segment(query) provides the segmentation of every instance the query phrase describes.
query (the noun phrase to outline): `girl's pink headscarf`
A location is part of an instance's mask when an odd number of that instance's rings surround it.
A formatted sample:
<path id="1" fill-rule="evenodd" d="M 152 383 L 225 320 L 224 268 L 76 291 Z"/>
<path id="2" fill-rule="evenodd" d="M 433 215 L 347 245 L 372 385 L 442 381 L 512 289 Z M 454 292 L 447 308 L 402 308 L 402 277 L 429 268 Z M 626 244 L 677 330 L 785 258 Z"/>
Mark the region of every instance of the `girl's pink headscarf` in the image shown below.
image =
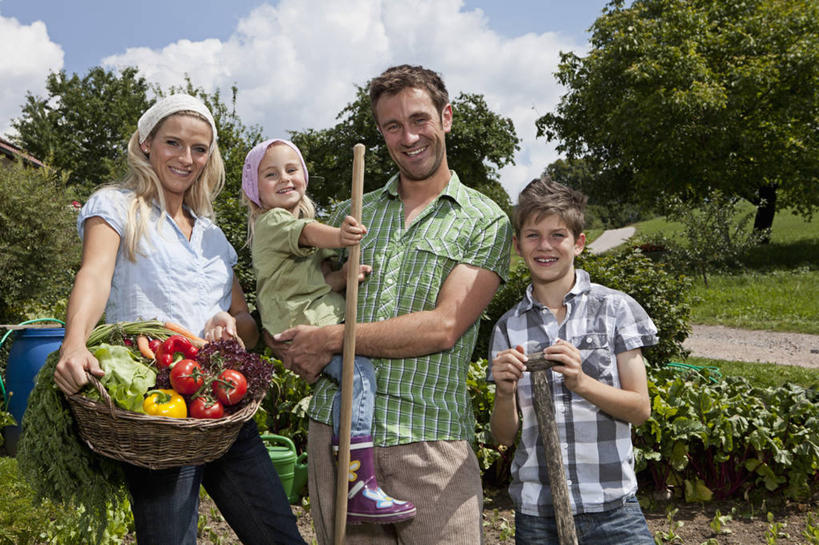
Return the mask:
<path id="1" fill-rule="evenodd" d="M 244 164 L 242 175 L 242 188 L 245 194 L 252 202 L 261 207 L 258 185 L 258 168 L 268 148 L 275 143 L 281 143 L 286 145 L 295 151 L 300 159 L 304 174 L 306 186 L 309 179 L 308 172 L 306 164 L 298 147 L 290 141 L 282 139 L 270 139 L 258 144 L 248 152 Z"/>

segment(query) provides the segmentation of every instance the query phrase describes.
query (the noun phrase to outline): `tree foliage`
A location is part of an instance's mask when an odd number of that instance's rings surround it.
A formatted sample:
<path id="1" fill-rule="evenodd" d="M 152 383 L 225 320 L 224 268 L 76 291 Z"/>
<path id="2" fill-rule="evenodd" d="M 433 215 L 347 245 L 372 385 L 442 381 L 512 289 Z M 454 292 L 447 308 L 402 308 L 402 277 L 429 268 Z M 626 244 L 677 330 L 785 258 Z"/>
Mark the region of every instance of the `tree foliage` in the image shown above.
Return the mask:
<path id="1" fill-rule="evenodd" d="M 337 116 L 338 124 L 328 129 L 321 130 L 291 131 L 291 139 L 301 148 L 310 171 L 309 195 L 325 210 L 334 203 L 349 198 L 352 167 L 352 148 L 357 143 L 363 143 L 367 149 L 365 164 L 364 191 L 372 191 L 383 185 L 396 170 L 372 117 L 369 97 L 364 87 L 358 87 L 355 100 L 347 105 Z M 454 119 L 452 132 L 447 136 L 447 158 L 450 168 L 457 172 L 462 182 L 486 194 L 508 212 L 511 208 L 509 197 L 498 181 L 498 169 L 513 162 L 514 153 L 520 146 L 512 121 L 491 111 L 481 95 L 462 93 L 452 101 Z"/>
<path id="2" fill-rule="evenodd" d="M 0 294 L 0 323 L 17 323 L 28 318 L 27 311 L 32 308 L 41 310 L 53 307 L 59 298 L 67 296 L 80 256 L 80 246 L 76 234 L 76 210 L 72 205 L 72 196 L 65 188 L 63 179 L 50 167 L 38 169 L 24 166 L 19 162 L 0 165 L 0 233 L 0 276 L 2 283 Z"/>
<path id="3" fill-rule="evenodd" d="M 41 97 L 27 93 L 21 117 L 11 123 L 19 135 L 13 139 L 18 145 L 51 166 L 68 175 L 68 183 L 78 187 L 80 198 L 91 194 L 98 184 L 112 182 L 123 173 L 128 139 L 136 129 L 138 117 L 149 107 L 148 84 L 132 66 L 118 73 L 95 66 L 83 77 L 74 74 L 69 77 L 64 71 L 49 74 L 46 81 L 47 96 Z"/>
<path id="4" fill-rule="evenodd" d="M 561 141 L 557 149 L 573 157 L 587 157 L 598 171 L 597 190 L 612 195 L 632 192 L 652 204 L 665 194 L 674 194 L 687 201 L 701 199 L 714 189 L 746 199 L 758 206 L 755 229 L 770 228 L 775 209 L 791 207 L 807 217 L 819 204 L 817 181 L 819 163 L 819 4 L 813 0 L 636 0 L 626 9 L 622 0 L 612 1 L 592 27 L 591 49 L 584 58 L 572 53 L 563 54 L 556 77 L 567 90 L 555 111 L 537 120 L 538 134 Z"/>

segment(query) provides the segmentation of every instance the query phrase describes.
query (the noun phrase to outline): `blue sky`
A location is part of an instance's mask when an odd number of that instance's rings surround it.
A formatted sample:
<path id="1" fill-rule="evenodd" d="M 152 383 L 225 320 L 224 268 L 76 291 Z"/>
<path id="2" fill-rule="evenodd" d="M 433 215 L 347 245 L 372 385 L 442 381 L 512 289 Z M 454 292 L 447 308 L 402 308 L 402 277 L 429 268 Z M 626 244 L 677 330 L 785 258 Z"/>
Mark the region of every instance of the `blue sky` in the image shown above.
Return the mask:
<path id="1" fill-rule="evenodd" d="M 112 0 L 0 0 L 0 69 L 0 133 L 8 133 L 10 120 L 18 116 L 27 91 L 42 95 L 46 74 L 61 69 L 82 75 L 99 64 L 110 70 L 136 64 L 145 78 L 164 87 L 179 83 L 186 72 L 196 84 L 210 90 L 239 86 L 238 111 L 245 123 L 261 125 L 265 137 L 285 136 L 288 130 L 320 129 L 333 125 L 337 113 L 354 97 L 354 84 L 362 84 L 391 64 L 422 64 L 441 72 L 453 97 L 462 91 L 482 93 L 493 111 L 512 119 L 522 143 L 515 165 L 501 170 L 501 182 L 514 199 L 523 185 L 557 157 L 553 143 L 535 138 L 534 119 L 553 109 L 561 93 L 553 77 L 560 51 L 584 52 L 588 37 L 587 30 L 604 8 L 606 0 L 504 0 L 348 0 L 343 3 L 332 0 L 142 0 L 125 2 Z"/>

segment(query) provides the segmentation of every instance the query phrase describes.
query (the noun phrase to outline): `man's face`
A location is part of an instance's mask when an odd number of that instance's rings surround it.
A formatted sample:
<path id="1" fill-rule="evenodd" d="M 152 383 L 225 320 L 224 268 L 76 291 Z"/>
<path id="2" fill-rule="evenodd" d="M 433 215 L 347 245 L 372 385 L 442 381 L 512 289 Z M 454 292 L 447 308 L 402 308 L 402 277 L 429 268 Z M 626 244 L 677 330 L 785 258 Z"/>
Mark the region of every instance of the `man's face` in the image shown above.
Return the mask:
<path id="1" fill-rule="evenodd" d="M 441 113 L 437 111 L 428 93 L 424 90 L 413 88 L 407 88 L 394 95 L 383 95 L 378 101 L 375 109 L 378 126 L 384 138 L 391 157 L 398 167 L 404 180 L 423 181 L 438 173 L 442 167 L 448 169 L 446 162 L 445 134 L 450 132 L 452 124 L 452 112 L 451 105 L 447 104 Z"/>

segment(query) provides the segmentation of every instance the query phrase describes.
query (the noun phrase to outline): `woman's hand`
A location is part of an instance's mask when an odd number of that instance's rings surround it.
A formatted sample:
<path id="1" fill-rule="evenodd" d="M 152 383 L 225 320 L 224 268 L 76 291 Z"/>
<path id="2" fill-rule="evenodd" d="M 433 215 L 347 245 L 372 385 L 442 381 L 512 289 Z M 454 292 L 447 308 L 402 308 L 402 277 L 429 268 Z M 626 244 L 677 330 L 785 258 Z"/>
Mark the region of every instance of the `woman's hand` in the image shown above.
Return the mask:
<path id="1" fill-rule="evenodd" d="M 498 353 L 492 362 L 492 375 L 496 384 L 496 395 L 511 396 L 515 393 L 518 381 L 526 369 L 525 363 L 527 359 L 521 346 L 517 346 Z"/>
<path id="2" fill-rule="evenodd" d="M 208 341 L 214 341 L 232 339 L 236 339 L 244 349 L 244 344 L 241 338 L 237 333 L 236 320 L 231 314 L 225 311 L 218 312 L 206 322 L 204 329 L 204 338 Z"/>
<path id="3" fill-rule="evenodd" d="M 72 395 L 79 391 L 88 381 L 86 370 L 98 378 L 104 376 L 105 372 L 100 368 L 98 360 L 93 356 L 84 344 L 76 348 L 72 348 L 64 344 L 60 351 L 60 358 L 55 370 L 54 377 L 56 383 L 61 390 L 67 395 Z"/>

